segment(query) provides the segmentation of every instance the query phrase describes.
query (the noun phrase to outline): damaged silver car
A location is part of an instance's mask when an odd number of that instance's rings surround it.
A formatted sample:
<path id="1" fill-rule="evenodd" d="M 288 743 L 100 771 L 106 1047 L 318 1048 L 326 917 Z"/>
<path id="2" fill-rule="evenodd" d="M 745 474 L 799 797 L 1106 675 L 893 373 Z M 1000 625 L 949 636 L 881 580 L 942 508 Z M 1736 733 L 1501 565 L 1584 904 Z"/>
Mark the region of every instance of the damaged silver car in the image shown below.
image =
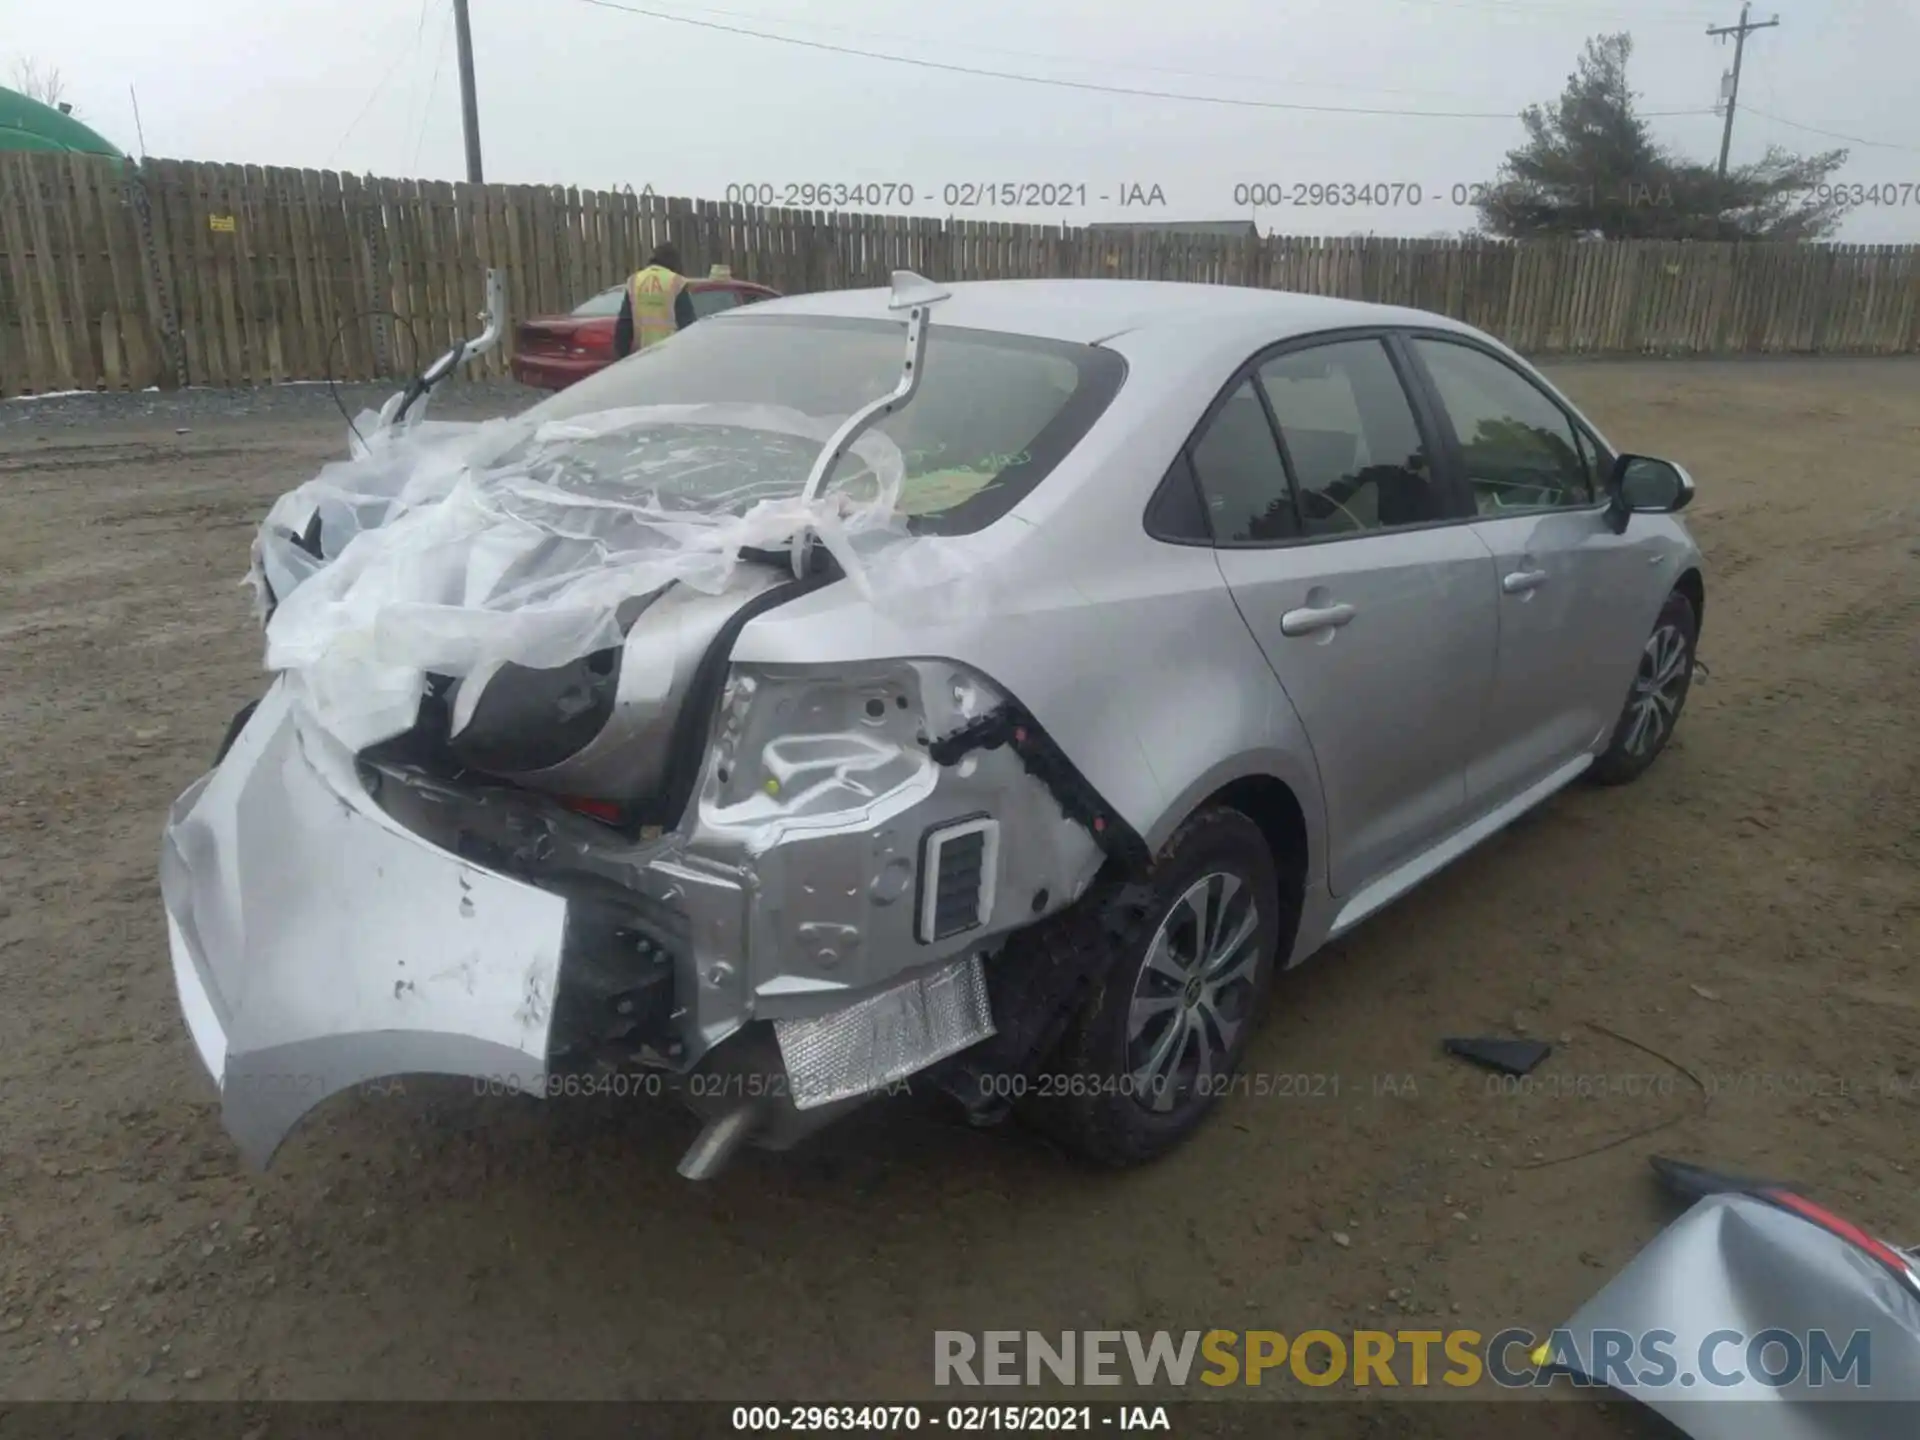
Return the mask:
<path id="1" fill-rule="evenodd" d="M 1193 1131 L 1236 1068 L 1277 966 L 1296 963 L 1575 778 L 1632 780 L 1664 749 L 1686 698 L 1705 599 L 1698 551 L 1678 517 L 1693 485 L 1672 463 L 1620 453 L 1524 361 L 1476 330 L 1428 313 L 1236 288 L 1090 280 L 935 285 L 903 272 L 888 289 L 787 298 L 715 317 L 512 418 L 463 426 L 421 420 L 418 400 L 476 347 L 459 347 L 378 416 L 352 453 L 276 503 L 253 547 L 271 685 L 168 819 L 161 868 L 175 973 L 187 1021 L 240 1146 L 262 1164 L 308 1108 L 359 1081 L 420 1071 L 473 1075 L 543 1095 L 564 1075 L 652 1075 L 706 1119 L 681 1171 L 709 1176 L 743 1143 L 782 1147 L 909 1075 L 989 1123 L 1019 1107 L 1083 1155 L 1118 1164 L 1156 1156 Z"/>

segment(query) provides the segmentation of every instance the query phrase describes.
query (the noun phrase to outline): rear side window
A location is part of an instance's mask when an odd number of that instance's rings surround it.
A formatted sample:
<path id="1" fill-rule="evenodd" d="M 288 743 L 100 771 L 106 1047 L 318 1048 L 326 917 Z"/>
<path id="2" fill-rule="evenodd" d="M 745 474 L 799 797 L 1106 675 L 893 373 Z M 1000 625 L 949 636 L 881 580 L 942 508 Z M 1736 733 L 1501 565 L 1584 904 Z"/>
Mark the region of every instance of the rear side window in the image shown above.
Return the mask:
<path id="1" fill-rule="evenodd" d="M 1425 524 L 1443 518 L 1442 500 L 1434 485 L 1423 439 L 1404 389 L 1382 341 L 1374 339 L 1337 342 L 1282 354 L 1259 367 L 1258 378 L 1278 421 L 1297 491 L 1302 534 L 1328 536 Z"/>
<path id="2" fill-rule="evenodd" d="M 1206 506 L 1213 535 L 1218 542 L 1247 544 L 1291 538 L 1298 533 L 1294 508 L 1278 447 L 1261 401 L 1248 379 L 1229 396 L 1191 448 L 1191 460 Z"/>

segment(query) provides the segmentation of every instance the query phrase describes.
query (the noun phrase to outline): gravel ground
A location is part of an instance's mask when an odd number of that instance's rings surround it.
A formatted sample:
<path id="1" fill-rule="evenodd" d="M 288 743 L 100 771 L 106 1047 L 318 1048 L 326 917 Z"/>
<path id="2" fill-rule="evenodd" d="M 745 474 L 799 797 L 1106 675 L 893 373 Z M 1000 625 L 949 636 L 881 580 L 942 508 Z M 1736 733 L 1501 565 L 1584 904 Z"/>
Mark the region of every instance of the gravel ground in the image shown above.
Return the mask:
<path id="1" fill-rule="evenodd" d="M 1710 563 L 1701 684 L 1670 753 L 1636 786 L 1568 792 L 1282 982 L 1248 1064 L 1254 1074 L 1323 1077 L 1305 1098 L 1238 1098 L 1178 1155 L 1131 1175 L 1087 1174 L 1024 1134 L 942 1128 L 910 1105 L 876 1105 L 790 1156 L 751 1155 L 706 1188 L 673 1175 L 692 1123 L 653 1104 L 482 1099 L 458 1083 L 409 1081 L 386 1096 L 344 1096 L 311 1115 L 264 1177 L 237 1161 L 175 1007 L 154 873 L 165 806 L 205 767 L 231 712 L 261 689 L 260 642 L 239 583 L 251 530 L 275 495 L 342 450 L 343 425 L 324 386 L 0 403 L 0 1137 L 0 1398 L 399 1398 L 927 1398 L 934 1328 L 1160 1328 L 1555 1324 L 1602 1284 L 1668 1217 L 1644 1170 L 1655 1150 L 1798 1179 L 1845 1214 L 1899 1241 L 1920 1238 L 1916 892 L 1920 589 L 1920 363 L 1831 361 L 1758 364 L 1618 363 L 1554 367 L 1617 443 L 1684 459 L 1702 487 L 1693 518 Z M 1545 1035 L 1560 1047 L 1531 1094 L 1503 1094 L 1437 1050 L 1442 1033 Z M 1528 1419 L 1529 1434 L 1634 1434 L 1618 1408 L 1554 1406 Z M 450 390 L 437 415 L 498 413 L 526 393 L 492 384 Z M 1590 1028 L 1599 1022 L 1683 1062 L 1721 1091 L 1709 1105 L 1667 1066 Z M 1671 1119 L 1661 1134 L 1571 1159 L 1639 1127 Z M 349 386 L 349 408 L 379 401 L 385 389 Z M 1581 1076 L 1609 1081 L 1599 1096 L 1568 1094 Z"/>

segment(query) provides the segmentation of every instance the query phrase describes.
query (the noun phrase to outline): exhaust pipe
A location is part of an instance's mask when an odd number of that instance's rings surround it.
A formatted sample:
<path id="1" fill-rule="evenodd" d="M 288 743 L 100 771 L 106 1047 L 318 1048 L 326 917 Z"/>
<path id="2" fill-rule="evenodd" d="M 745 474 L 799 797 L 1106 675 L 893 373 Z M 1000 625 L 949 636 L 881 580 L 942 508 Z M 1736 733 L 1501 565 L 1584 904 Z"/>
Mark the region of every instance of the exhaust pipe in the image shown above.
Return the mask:
<path id="1" fill-rule="evenodd" d="M 678 1174 L 690 1181 L 708 1180 L 717 1175 L 751 1137 L 759 1118 L 759 1104 L 748 1102 L 714 1117 L 704 1127 L 677 1166 Z"/>

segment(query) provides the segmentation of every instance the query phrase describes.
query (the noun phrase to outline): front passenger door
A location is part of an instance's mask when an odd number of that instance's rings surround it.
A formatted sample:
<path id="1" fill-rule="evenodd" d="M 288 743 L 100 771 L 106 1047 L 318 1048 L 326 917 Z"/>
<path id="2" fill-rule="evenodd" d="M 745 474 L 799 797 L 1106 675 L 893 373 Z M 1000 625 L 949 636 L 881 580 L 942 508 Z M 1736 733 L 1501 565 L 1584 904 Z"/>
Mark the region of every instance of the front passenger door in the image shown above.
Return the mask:
<path id="1" fill-rule="evenodd" d="M 1464 770 L 1473 752 L 1494 662 L 1494 587 L 1487 550 L 1461 524 L 1458 504 L 1435 482 L 1427 457 L 1431 452 L 1382 338 L 1370 335 L 1283 349 L 1256 364 L 1216 407 L 1187 451 L 1209 516 L 1217 558 L 1237 605 L 1298 714 L 1314 750 L 1325 800 L 1330 889 L 1343 897 L 1417 854 L 1461 822 L 1465 804 Z"/>
<path id="2" fill-rule="evenodd" d="M 1607 522 L 1605 489 L 1594 472 L 1597 447 L 1553 397 L 1511 363 L 1465 340 L 1419 335 L 1409 345 L 1430 380 L 1444 419 L 1450 451 L 1476 507 L 1474 531 L 1493 554 L 1499 576 L 1497 669 L 1481 749 L 1468 774 L 1469 799 L 1476 811 L 1497 805 L 1560 771 L 1601 742 L 1615 724 L 1652 619 L 1622 600 L 1646 592 L 1645 567 L 1662 552 L 1647 549 L 1647 527 L 1617 535 Z"/>

